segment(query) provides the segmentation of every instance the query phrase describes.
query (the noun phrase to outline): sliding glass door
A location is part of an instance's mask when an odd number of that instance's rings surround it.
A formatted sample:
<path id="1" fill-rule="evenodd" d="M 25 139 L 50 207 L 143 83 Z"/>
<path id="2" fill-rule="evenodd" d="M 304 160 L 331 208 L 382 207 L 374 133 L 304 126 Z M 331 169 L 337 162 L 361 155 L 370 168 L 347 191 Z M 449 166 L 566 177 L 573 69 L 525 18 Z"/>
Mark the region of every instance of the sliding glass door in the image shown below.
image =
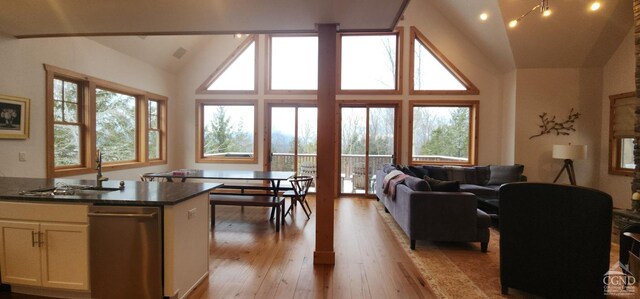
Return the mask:
<path id="1" fill-rule="evenodd" d="M 269 113 L 268 122 L 269 127 L 268 146 L 268 151 L 269 155 L 266 161 L 266 169 L 276 171 L 293 171 L 300 175 L 311 175 L 315 177 L 317 149 L 317 107 L 292 104 L 271 104 L 268 109 Z"/>
<path id="2" fill-rule="evenodd" d="M 395 163 L 397 152 L 399 148 L 399 128 L 397 114 L 399 110 L 399 103 L 381 104 L 374 102 L 362 102 L 341 105 L 341 183 L 341 194 L 374 194 L 375 171 L 387 163 Z"/>

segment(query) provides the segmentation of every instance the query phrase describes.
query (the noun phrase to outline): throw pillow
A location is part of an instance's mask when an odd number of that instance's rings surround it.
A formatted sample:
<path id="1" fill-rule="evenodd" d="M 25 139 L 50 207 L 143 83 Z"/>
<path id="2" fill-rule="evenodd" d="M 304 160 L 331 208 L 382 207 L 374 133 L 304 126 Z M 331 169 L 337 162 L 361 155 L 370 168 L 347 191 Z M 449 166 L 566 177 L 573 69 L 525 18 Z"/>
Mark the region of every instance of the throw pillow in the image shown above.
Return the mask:
<path id="1" fill-rule="evenodd" d="M 523 173 L 524 165 L 517 164 L 515 165 L 508 165 L 504 166 L 492 165 L 490 167 L 490 177 L 488 185 L 500 185 L 511 182 L 516 182 L 520 181 L 522 173 Z"/>
<path id="2" fill-rule="evenodd" d="M 428 173 L 428 176 L 435 179 L 445 181 L 449 179 L 448 177 L 447 170 L 445 167 L 439 166 L 424 166 Z"/>
<path id="3" fill-rule="evenodd" d="M 431 191 L 430 185 L 424 180 L 416 177 L 411 177 L 411 176 L 405 178 L 404 183 L 406 185 L 411 189 L 415 191 Z"/>
<path id="4" fill-rule="evenodd" d="M 429 175 L 428 171 L 423 167 L 421 166 L 408 166 L 411 171 L 415 174 L 415 177 L 422 178 Z"/>
<path id="5" fill-rule="evenodd" d="M 460 185 L 458 181 L 444 181 L 435 179 L 425 175 L 424 179 L 429 185 L 431 187 L 431 191 L 452 192 L 459 192 L 460 190 Z"/>
<path id="6" fill-rule="evenodd" d="M 398 169 L 401 170 L 404 174 L 408 174 L 407 175 L 416 177 L 417 175 L 410 170 L 409 167 L 405 166 L 402 166 Z"/>

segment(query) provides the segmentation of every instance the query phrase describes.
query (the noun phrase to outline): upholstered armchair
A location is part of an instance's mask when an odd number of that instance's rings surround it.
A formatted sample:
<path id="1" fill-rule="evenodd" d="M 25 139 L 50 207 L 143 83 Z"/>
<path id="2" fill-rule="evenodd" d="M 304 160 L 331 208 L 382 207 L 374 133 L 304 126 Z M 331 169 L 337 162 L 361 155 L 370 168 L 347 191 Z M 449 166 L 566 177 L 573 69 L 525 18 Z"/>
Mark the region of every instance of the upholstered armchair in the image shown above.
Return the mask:
<path id="1" fill-rule="evenodd" d="M 558 298 L 604 298 L 603 276 L 609 270 L 612 211 L 612 200 L 609 195 L 598 190 L 575 186 L 540 183 L 512 183 L 503 185 L 500 189 L 500 273 L 503 294 L 508 294 L 508 288 L 514 288 L 545 297 Z"/>

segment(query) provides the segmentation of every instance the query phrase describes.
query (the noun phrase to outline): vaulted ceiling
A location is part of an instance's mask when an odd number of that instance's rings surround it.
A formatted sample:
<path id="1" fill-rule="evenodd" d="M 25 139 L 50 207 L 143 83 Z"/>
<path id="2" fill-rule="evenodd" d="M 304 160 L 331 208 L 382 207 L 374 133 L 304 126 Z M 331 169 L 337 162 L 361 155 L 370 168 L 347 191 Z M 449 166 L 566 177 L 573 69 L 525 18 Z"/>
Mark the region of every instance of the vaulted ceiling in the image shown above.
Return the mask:
<path id="1" fill-rule="evenodd" d="M 54 36 L 92 36 L 95 41 L 171 72 L 177 72 L 192 53 L 211 38 L 208 34 L 280 32 L 312 32 L 318 23 L 338 23 L 341 31 L 375 31 L 392 29 L 407 5 L 408 0 L 274 0 L 270 1 L 258 0 L 135 0 L 86 1 L 68 0 L 0 0 L 0 32 L 19 37 Z M 592 0 L 548 0 L 552 15 L 544 19 L 537 10 L 524 18 L 516 28 L 510 28 L 505 24 L 539 4 L 539 0 L 410 0 L 430 2 L 462 32 L 500 69 L 505 71 L 516 68 L 596 67 L 604 65 L 633 25 L 632 0 L 600 0 L 602 7 L 597 11 L 590 11 L 588 7 Z M 485 21 L 480 21 L 479 16 L 483 11 L 490 17 Z"/>
<path id="2" fill-rule="evenodd" d="M 119 0 L 97 1 L 59 0 L 0 0 L 0 31 L 19 37 L 81 35 L 198 34 L 213 34 L 243 32 L 257 33 L 262 32 L 314 31 L 317 23 L 335 23 L 340 25 L 340 30 L 351 31 L 392 29 L 409 0 L 323 0 L 319 1 L 305 0 L 163 0 Z"/>

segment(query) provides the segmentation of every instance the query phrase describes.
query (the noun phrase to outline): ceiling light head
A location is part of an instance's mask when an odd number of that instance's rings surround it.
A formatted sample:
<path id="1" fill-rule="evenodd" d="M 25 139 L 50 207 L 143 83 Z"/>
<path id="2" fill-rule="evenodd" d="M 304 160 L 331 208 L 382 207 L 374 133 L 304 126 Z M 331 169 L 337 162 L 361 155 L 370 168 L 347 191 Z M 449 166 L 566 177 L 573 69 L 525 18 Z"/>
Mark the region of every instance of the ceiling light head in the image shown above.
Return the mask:
<path id="1" fill-rule="evenodd" d="M 243 37 L 244 35 L 241 33 L 236 33 L 235 35 L 234 33 L 234 38 L 239 39 Z"/>
<path id="2" fill-rule="evenodd" d="M 596 1 L 594 2 L 590 5 L 590 9 L 591 11 L 595 11 L 599 9 L 600 9 L 601 5 L 600 2 Z"/>
<path id="3" fill-rule="evenodd" d="M 539 9 L 541 13 L 544 17 L 547 17 L 551 15 L 551 11 L 549 7 L 549 0 L 541 0 L 539 3 L 529 10 L 517 18 L 509 22 L 508 27 L 513 28 L 517 26 L 518 22 L 524 18 L 531 13 Z"/>
<path id="4" fill-rule="evenodd" d="M 486 13 L 481 13 L 479 17 L 481 19 L 479 20 L 486 21 L 488 18 L 488 14 Z"/>

